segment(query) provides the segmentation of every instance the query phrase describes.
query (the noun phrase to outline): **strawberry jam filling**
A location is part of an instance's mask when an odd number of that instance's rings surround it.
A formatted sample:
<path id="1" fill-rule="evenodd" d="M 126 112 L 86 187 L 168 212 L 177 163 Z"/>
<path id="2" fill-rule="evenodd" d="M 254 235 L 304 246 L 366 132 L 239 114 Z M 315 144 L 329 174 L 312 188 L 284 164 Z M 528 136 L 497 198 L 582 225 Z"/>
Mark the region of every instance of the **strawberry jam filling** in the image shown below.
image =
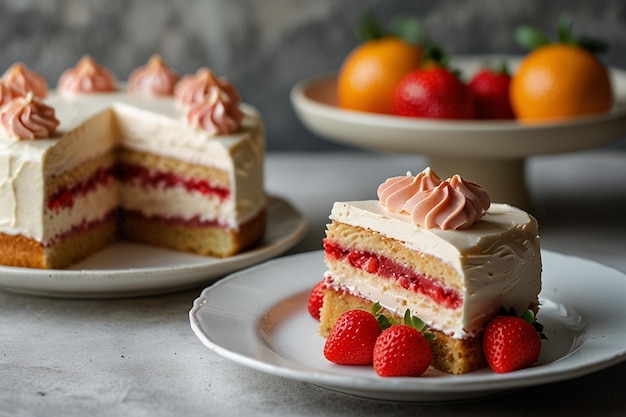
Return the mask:
<path id="1" fill-rule="evenodd" d="M 70 187 L 62 188 L 48 198 L 47 207 L 51 210 L 59 210 L 73 207 L 77 199 L 86 195 L 99 186 L 108 186 L 116 178 L 123 182 L 138 181 L 144 187 L 162 188 L 183 187 L 189 192 L 197 192 L 204 196 L 216 196 L 222 202 L 230 198 L 230 189 L 213 185 L 207 181 L 194 178 L 188 178 L 169 172 L 152 171 L 142 167 L 127 164 L 123 164 L 116 167 L 103 168 L 99 169 L 89 178 Z"/>
<path id="2" fill-rule="evenodd" d="M 230 193 L 230 189 L 212 184 L 207 181 L 194 178 L 189 178 L 170 172 L 165 172 L 150 170 L 139 166 L 127 164 L 123 164 L 118 167 L 118 178 L 123 182 L 139 181 L 142 186 L 148 186 L 156 188 L 184 187 L 188 192 L 196 192 L 206 196 L 216 196 L 222 201 L 228 200 Z"/>
<path id="3" fill-rule="evenodd" d="M 416 272 L 395 262 L 388 258 L 372 252 L 342 247 L 325 238 L 324 243 L 325 255 L 330 258 L 349 263 L 353 267 L 389 280 L 393 280 L 396 284 L 405 289 L 427 297 L 440 306 L 450 309 L 458 309 L 462 304 L 462 297 L 458 290 L 444 287 L 440 281 Z"/>
<path id="4" fill-rule="evenodd" d="M 53 210 L 58 210 L 66 208 L 71 208 L 75 205 L 75 200 L 91 192 L 100 185 L 107 186 L 114 180 L 115 172 L 113 167 L 107 168 L 99 168 L 92 176 L 85 180 L 78 183 L 71 187 L 63 188 L 48 198 L 47 205 L 48 209 Z"/>

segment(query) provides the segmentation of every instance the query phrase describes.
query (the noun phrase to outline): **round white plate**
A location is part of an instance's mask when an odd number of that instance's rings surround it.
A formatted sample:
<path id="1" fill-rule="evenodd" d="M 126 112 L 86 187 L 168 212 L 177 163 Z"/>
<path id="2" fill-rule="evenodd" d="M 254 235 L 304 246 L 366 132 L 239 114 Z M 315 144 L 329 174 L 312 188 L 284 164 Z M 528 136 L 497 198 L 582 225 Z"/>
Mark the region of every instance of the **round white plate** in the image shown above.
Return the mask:
<path id="1" fill-rule="evenodd" d="M 379 399 L 423 402 L 461 400 L 488 396 L 511 390 L 578 377 L 626 360 L 626 304 L 622 302 L 626 289 L 626 274 L 593 262 L 543 250 L 543 290 L 540 296 L 542 304 L 538 317 L 549 340 L 543 342 L 542 353 L 536 365 L 530 368 L 505 374 L 496 374 L 487 368 L 466 374 L 454 376 L 430 369 L 420 378 L 385 378 L 377 376 L 372 368 L 333 365 L 322 356 L 324 340 L 317 332 L 318 322 L 309 316 L 307 309 L 308 294 L 313 285 L 320 280 L 325 269 L 322 250 L 273 260 L 233 274 L 203 291 L 195 301 L 189 314 L 192 329 L 203 344 L 224 357 L 262 372 L 309 383 L 350 394 Z"/>
<path id="2" fill-rule="evenodd" d="M 249 250 L 228 258 L 214 258 L 178 252 L 125 241 L 117 242 L 98 253 L 64 270 L 48 270 L 0 266 L 0 287 L 15 292 L 57 297 L 94 298 L 135 296 L 171 292 L 205 285 L 229 273 L 255 264 L 281 254 L 297 243 L 305 235 L 308 225 L 306 219 L 284 199 L 269 197 L 267 230 L 263 240 L 259 245 Z"/>
<path id="3" fill-rule="evenodd" d="M 576 118 L 570 121 L 535 124 L 522 124 L 515 121 L 461 121 L 412 118 L 347 110 L 338 107 L 336 97 L 337 73 L 330 73 L 317 75 L 296 84 L 291 91 L 291 100 L 297 115 L 306 127 L 315 133 L 328 139 L 346 144 L 378 151 L 422 154 L 449 158 L 516 159 L 534 155 L 580 150 L 597 146 L 622 137 L 626 134 L 626 71 L 612 68 L 610 71 L 616 102 L 612 111 L 606 114 Z M 514 71 L 520 57 L 487 55 L 459 57 L 452 60 L 452 66 L 460 69 L 467 79 L 487 62 L 499 62 L 505 57 Z"/>

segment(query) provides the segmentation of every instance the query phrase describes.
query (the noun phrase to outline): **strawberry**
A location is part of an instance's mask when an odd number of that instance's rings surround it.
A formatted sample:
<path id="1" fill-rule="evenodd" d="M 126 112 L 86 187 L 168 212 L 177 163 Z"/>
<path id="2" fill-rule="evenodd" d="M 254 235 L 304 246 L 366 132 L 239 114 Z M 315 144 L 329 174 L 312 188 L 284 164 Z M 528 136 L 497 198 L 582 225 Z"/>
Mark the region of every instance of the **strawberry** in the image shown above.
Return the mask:
<path id="1" fill-rule="evenodd" d="M 488 364 L 497 373 L 509 372 L 529 367 L 537 361 L 541 348 L 541 339 L 546 337 L 540 334 L 540 325 L 534 321 L 534 313 L 530 310 L 520 317 L 509 315 L 498 315 L 488 323 L 483 336 L 483 351 Z"/>
<path id="2" fill-rule="evenodd" d="M 406 75 L 399 83 L 395 91 L 395 113 L 401 116 L 446 119 L 473 119 L 475 115 L 475 104 L 473 95 L 467 86 L 452 72 L 448 69 L 443 67 L 426 68 L 418 69 Z"/>
<path id="3" fill-rule="evenodd" d="M 323 304 L 323 299 L 324 279 L 315 285 L 312 289 L 309 295 L 307 308 L 310 315 L 315 319 L 320 320 L 320 310 Z"/>
<path id="4" fill-rule="evenodd" d="M 411 316 L 407 309 L 404 324 L 394 324 L 383 331 L 376 341 L 373 354 L 373 365 L 377 374 L 384 377 L 399 376 L 420 376 L 429 368 L 432 358 L 432 351 L 428 340 L 433 335 L 421 333 L 425 326 L 421 320 Z"/>
<path id="5" fill-rule="evenodd" d="M 497 69 L 484 68 L 477 72 L 468 83 L 468 87 L 472 92 L 476 101 L 476 119 L 513 119 L 514 115 L 509 98 L 509 87 L 511 79 L 507 66 L 503 63 L 501 69 Z"/>
<path id="6" fill-rule="evenodd" d="M 341 315 L 333 326 L 324 346 L 324 356 L 331 362 L 343 365 L 372 365 L 374 346 L 376 340 L 381 333 L 381 329 L 376 318 L 372 313 L 362 310 L 349 310 Z"/>

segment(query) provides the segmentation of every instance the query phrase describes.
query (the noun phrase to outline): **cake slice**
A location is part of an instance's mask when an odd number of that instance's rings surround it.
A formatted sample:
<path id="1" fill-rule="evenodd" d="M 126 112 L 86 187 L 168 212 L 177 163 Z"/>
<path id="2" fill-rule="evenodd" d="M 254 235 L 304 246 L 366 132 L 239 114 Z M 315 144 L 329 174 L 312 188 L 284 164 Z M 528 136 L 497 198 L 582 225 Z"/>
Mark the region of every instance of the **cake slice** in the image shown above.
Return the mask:
<path id="1" fill-rule="evenodd" d="M 520 312 L 530 309 L 537 311 L 541 280 L 541 263 L 537 222 L 531 215 L 517 208 L 504 204 L 491 204 L 487 195 L 480 187 L 457 176 L 443 182 L 428 168 L 418 175 L 392 178 L 380 186 L 378 192 L 381 200 L 337 202 L 333 205 L 324 243 L 324 260 L 327 266 L 323 304 L 320 319 L 320 333 L 326 337 L 339 315 L 350 309 L 369 308 L 378 301 L 389 316 L 401 317 L 407 309 L 422 319 L 436 336 L 433 342 L 433 367 L 452 374 L 463 374 L 486 366 L 482 351 L 481 336 L 488 321 L 496 315 L 501 307 L 513 308 Z"/>

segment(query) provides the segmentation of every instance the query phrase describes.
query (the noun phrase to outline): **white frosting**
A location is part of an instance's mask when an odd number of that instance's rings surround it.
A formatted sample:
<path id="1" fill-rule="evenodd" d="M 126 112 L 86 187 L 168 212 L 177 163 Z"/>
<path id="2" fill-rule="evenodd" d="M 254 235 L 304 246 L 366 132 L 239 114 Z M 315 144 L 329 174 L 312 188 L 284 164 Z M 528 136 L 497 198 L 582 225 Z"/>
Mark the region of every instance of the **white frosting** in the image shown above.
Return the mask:
<path id="1" fill-rule="evenodd" d="M 190 193 L 180 187 L 174 187 L 163 189 L 147 188 L 130 185 L 122 187 L 121 198 L 124 209 L 131 211 L 138 211 L 149 217 L 173 218 L 183 220 L 196 220 L 204 222 L 214 222 L 224 227 L 235 228 L 236 224 L 234 217 L 234 205 L 231 199 L 223 204 L 216 196 L 209 197 L 196 193 Z"/>
<path id="2" fill-rule="evenodd" d="M 45 178 L 65 171 L 85 161 L 108 152 L 120 142 L 126 147 L 177 159 L 185 162 L 226 170 L 230 177 L 233 212 L 228 219 L 219 214 L 226 224 L 234 228 L 254 216 L 265 206 L 266 198 L 263 189 L 263 156 L 265 148 L 264 128 L 258 111 L 251 106 L 241 105 L 244 116 L 241 132 L 228 135 L 212 136 L 207 132 L 187 126 L 182 111 L 177 108 L 172 98 L 148 98 L 119 91 L 118 92 L 82 95 L 62 95 L 52 91 L 45 102 L 53 107 L 60 122 L 55 138 L 30 141 L 11 142 L 0 138 L 0 232 L 23 235 L 44 242 L 55 237 L 58 230 L 46 229 L 44 183 Z M 198 211 L 207 209 L 206 204 L 193 207 Z"/>
<path id="3" fill-rule="evenodd" d="M 541 288 L 541 265 L 536 220 L 524 211 L 505 204 L 492 204 L 484 218 L 472 228 L 461 231 L 419 228 L 412 224 L 409 215 L 389 213 L 377 200 L 366 201 L 338 202 L 334 204 L 330 218 L 335 221 L 370 229 L 390 238 L 400 241 L 408 248 L 429 254 L 452 266 L 463 279 L 462 295 L 463 305 L 456 311 L 434 306 L 417 294 L 394 287 L 384 290 L 375 277 L 355 276 L 352 268 L 342 270 L 334 262 L 327 260 L 333 281 L 340 287 L 378 302 L 385 307 L 402 314 L 407 309 L 406 300 L 414 313 L 432 327 L 456 338 L 463 338 L 473 335 L 484 327 L 486 321 L 500 306 L 516 308 L 520 312 L 528 308 L 528 303 L 535 299 Z"/>
<path id="4" fill-rule="evenodd" d="M 53 212 L 46 208 L 44 213 L 47 220 L 45 228 L 46 234 L 51 239 L 45 243 L 50 244 L 55 243 L 54 240 L 72 231 L 73 227 L 90 225 L 89 224 L 102 221 L 117 208 L 117 187 L 101 186 L 96 187 L 93 191 L 85 195 L 75 196 L 73 205 L 71 209 L 67 208 L 60 209 Z M 81 220 L 77 224 L 77 219 Z"/>

